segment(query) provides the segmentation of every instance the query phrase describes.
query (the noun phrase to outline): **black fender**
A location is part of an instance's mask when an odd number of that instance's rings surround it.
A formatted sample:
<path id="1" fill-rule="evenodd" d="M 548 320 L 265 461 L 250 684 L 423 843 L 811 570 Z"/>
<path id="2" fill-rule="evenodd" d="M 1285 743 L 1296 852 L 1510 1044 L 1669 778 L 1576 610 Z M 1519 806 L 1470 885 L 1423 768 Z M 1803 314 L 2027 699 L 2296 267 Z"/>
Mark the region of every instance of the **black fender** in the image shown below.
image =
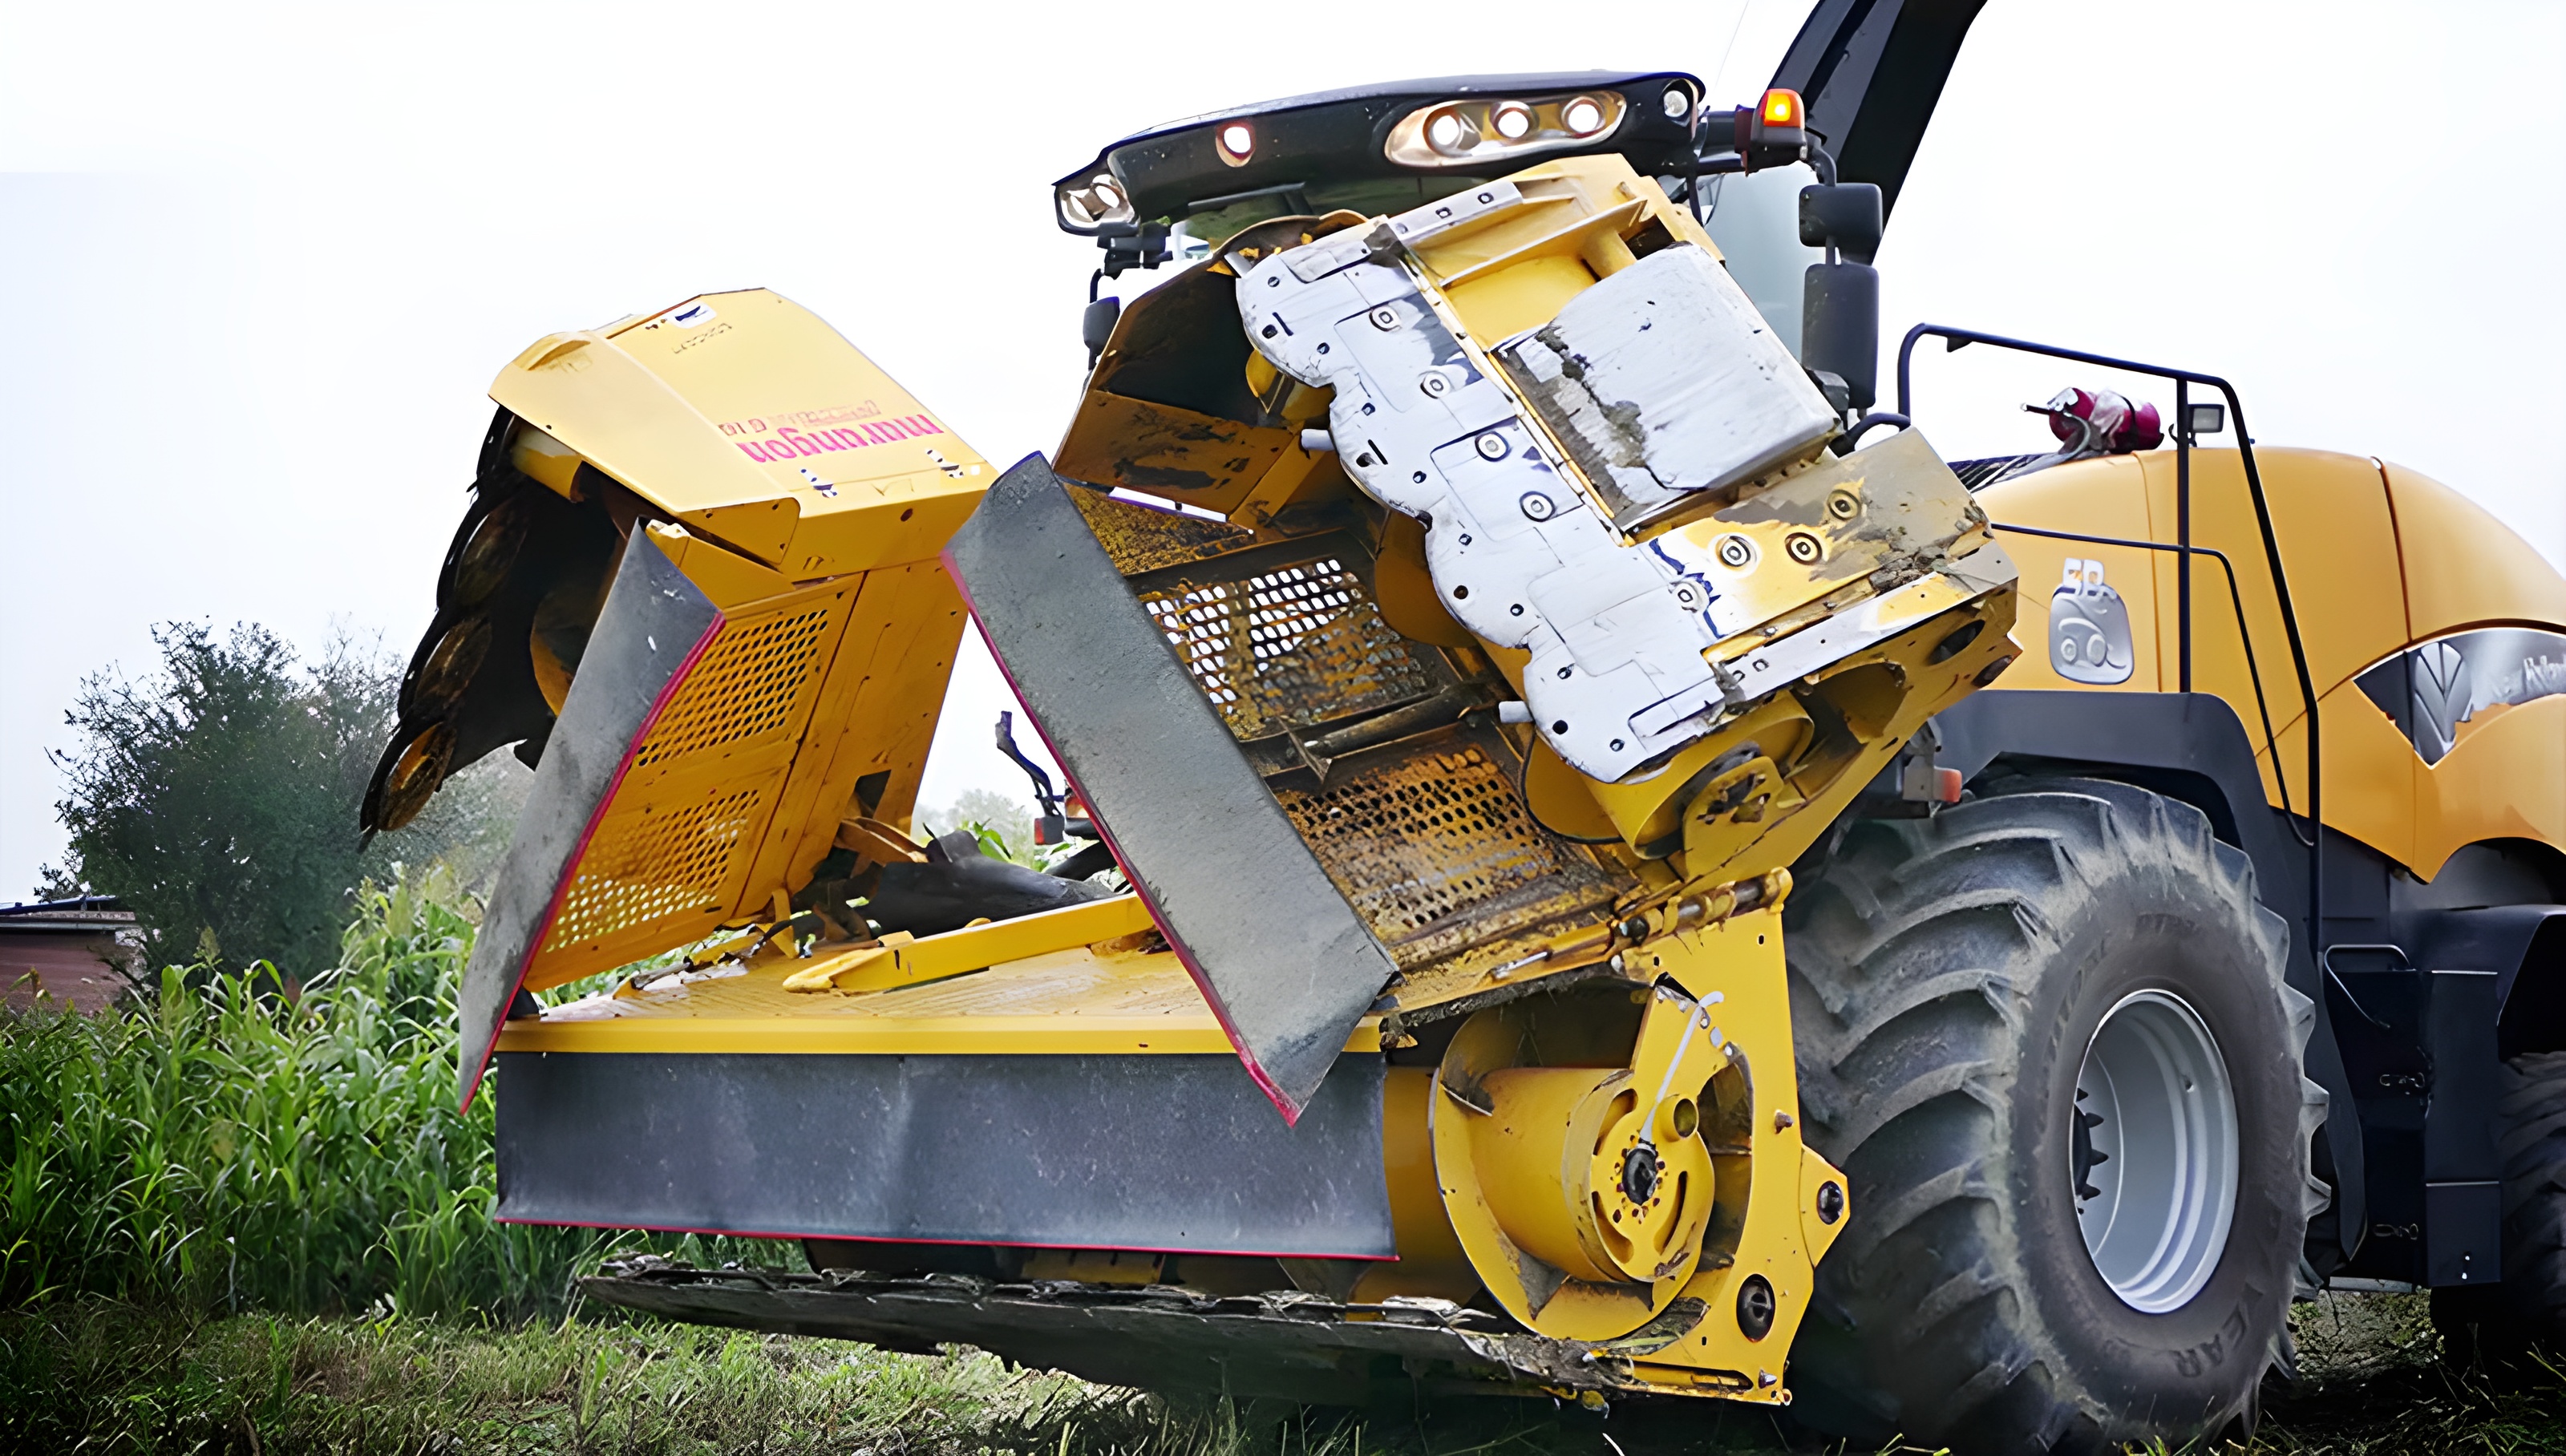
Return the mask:
<path id="1" fill-rule="evenodd" d="M 2246 728 L 2226 700 L 2211 694 L 1994 690 L 1977 693 L 1935 716 L 1938 763 L 1973 781 L 1996 765 L 2049 772 L 2079 772 L 2134 784 L 2194 806 L 2207 816 L 2217 837 L 2245 851 L 2254 862 L 2263 900 L 2292 927 L 2286 982 L 2316 1003 L 2317 1027 L 2306 1052 L 2306 1074 L 2328 1092 L 2330 1106 L 2322 1150 L 2330 1166 L 2341 1255 L 2355 1255 L 2367 1226 L 2367 1164 L 2361 1112 L 2334 1026 L 2334 1012 L 2307 922 L 2309 856 L 2284 814 L 2267 806 Z"/>
<path id="2" fill-rule="evenodd" d="M 2412 927 L 2401 926 L 2401 940 L 2412 940 L 2424 965 L 2493 972 L 2495 976 L 2491 989 L 2497 1020 L 2494 1058 L 2505 1061 L 2532 1053 L 2566 1050 L 2566 904 L 2511 904 L 2476 908 L 2425 911 L 2403 917 Z"/>

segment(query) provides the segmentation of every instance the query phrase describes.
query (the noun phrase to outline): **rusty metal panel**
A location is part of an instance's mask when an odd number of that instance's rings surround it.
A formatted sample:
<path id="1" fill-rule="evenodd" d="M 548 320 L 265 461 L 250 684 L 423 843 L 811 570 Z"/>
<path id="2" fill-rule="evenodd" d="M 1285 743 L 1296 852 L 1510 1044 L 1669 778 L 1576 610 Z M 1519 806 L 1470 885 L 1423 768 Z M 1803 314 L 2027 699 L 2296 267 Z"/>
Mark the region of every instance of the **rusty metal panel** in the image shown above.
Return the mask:
<path id="1" fill-rule="evenodd" d="M 1511 776 L 1514 756 L 1491 727 L 1461 724 L 1341 761 L 1318 786 L 1278 785 L 1275 796 L 1340 889 L 1403 968 L 1413 969 L 1501 936 L 1611 903 L 1617 887 L 1587 858 L 1540 828 L 1529 813 Z"/>
<path id="2" fill-rule="evenodd" d="M 1071 490 L 1071 498 L 1120 571 L 1130 576 L 1204 560 L 1255 545 L 1256 532 L 1219 520 L 1117 498 L 1101 490 Z"/>
<path id="3" fill-rule="evenodd" d="M 1247 1065 L 1287 1119 L 1298 1118 L 1355 1026 L 1397 967 L 1335 887 L 1147 609 L 1139 605 L 1061 482 L 1038 454 L 1013 466 L 946 550 L 946 563 L 1006 675 Z"/>
<path id="4" fill-rule="evenodd" d="M 1403 637 L 1383 619 L 1370 588 L 1370 556 L 1354 538 L 1333 533 L 1145 574 L 1130 587 L 1238 739 L 1247 740 L 1386 710 L 1451 686 L 1454 679 L 1435 654 Z"/>
<path id="5" fill-rule="evenodd" d="M 468 1106 L 507 1012 L 547 932 L 552 928 L 640 747 L 662 720 L 685 679 L 725 626 L 722 614 L 642 531 L 628 546 L 544 755 L 466 968 L 458 999 L 460 1045 L 467 1060 L 460 1096 Z"/>
<path id="6" fill-rule="evenodd" d="M 1307 757 L 1270 747 L 1289 732 L 1306 738 L 1326 723 L 1369 718 L 1460 686 L 1441 653 L 1391 628 L 1375 602 L 1372 555 L 1360 539 L 1339 531 L 1261 544 L 1252 531 L 1075 489 L 1070 494 L 1212 704 L 1239 739 L 1268 749 L 1250 756 L 1342 894 L 1407 972 L 1553 931 L 1563 919 L 1610 905 L 1621 886 L 1587 855 L 1536 824 L 1520 793 L 1521 755 L 1483 720 L 1417 730 L 1334 761 L 1320 781 Z"/>
<path id="7" fill-rule="evenodd" d="M 1177 495 L 1196 500 L 1222 500 L 1238 494 L 1265 475 L 1297 437 L 1292 429 L 1256 425 L 1099 390 L 1092 393 L 1063 446 L 1061 469 L 1068 476 L 1100 485 Z"/>

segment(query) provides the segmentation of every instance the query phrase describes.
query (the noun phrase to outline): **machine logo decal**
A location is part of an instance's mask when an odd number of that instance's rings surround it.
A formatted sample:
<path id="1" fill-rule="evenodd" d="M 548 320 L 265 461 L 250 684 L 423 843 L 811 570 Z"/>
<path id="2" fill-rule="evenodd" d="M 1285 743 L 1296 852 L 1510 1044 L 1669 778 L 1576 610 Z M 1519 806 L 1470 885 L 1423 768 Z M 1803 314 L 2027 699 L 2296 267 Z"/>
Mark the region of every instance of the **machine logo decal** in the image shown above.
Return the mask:
<path id="1" fill-rule="evenodd" d="M 2053 594 L 2050 612 L 2050 656 L 2053 670 L 2070 681 L 2100 686 L 2128 682 L 2135 668 L 2132 630 L 2126 607 L 2117 591 L 2106 584 L 2104 562 L 2070 557 L 2065 561 L 2061 584 Z"/>
<path id="2" fill-rule="evenodd" d="M 2365 669 L 2355 680 L 2376 705 L 2398 723 L 2427 765 L 2435 765 L 2447 756 L 2471 724 L 2492 717 L 2495 710 L 2566 692 L 2566 634 L 2533 628 L 2491 628 L 2459 632 L 2418 644 Z"/>
<path id="3" fill-rule="evenodd" d="M 944 434 L 942 430 L 929 416 L 917 414 L 842 428 L 801 431 L 789 426 L 780 429 L 775 438 L 732 442 L 752 459 L 764 462 L 790 461 L 795 458 Z"/>
<path id="4" fill-rule="evenodd" d="M 691 330 L 714 320 L 718 315 L 710 305 L 698 300 L 678 307 L 642 325 L 643 333 L 655 331 L 665 325 L 684 330 Z"/>

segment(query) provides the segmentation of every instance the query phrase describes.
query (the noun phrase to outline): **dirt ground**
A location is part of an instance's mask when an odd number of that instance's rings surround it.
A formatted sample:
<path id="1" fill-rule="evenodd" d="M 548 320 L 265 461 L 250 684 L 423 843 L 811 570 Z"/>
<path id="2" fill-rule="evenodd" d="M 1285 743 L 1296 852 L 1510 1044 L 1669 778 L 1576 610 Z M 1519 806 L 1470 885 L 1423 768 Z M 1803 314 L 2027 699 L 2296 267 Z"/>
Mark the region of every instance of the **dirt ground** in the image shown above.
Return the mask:
<path id="1" fill-rule="evenodd" d="M 1758 1410 L 1703 1401 L 1628 1401 L 1601 1413 L 1539 1400 L 1446 1401 L 1431 1409 L 1387 1413 L 1161 1398 L 1014 1368 L 974 1350 L 915 1357 L 838 1341 L 645 1324 L 582 1322 L 480 1329 L 409 1319 L 190 1319 L 101 1302 L 63 1302 L 0 1316 L 0 1452 L 216 1453 L 649 1453 L 870 1456 L 1745 1456 L 1749 1453 L 1844 1452 Z M 2516 1456 L 2566 1452 L 2566 1379 L 2551 1365 L 2496 1371 L 2454 1369 L 2444 1362 L 2422 1296 L 2332 1294 L 2295 1311 L 2299 1381 L 2267 1385 L 2262 1425 L 2238 1456 Z M 1893 1442 L 1886 1452 L 1930 1450 Z"/>

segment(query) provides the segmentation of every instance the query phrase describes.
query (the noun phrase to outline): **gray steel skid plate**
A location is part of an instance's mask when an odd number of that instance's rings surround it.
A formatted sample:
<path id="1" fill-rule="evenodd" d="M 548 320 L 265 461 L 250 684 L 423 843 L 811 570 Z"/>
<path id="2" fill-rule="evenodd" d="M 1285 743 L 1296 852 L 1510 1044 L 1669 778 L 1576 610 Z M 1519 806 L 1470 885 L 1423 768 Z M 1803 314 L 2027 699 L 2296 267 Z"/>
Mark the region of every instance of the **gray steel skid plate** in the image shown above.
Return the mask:
<path id="1" fill-rule="evenodd" d="M 1038 454 L 1009 468 L 950 542 L 943 558 L 1005 677 L 1093 815 L 1094 823 L 1212 1008 L 1249 1071 L 1289 1123 L 1310 1103 L 1357 1024 L 1398 968 L 1329 877 L 1147 608 L 1141 605 L 1060 480 Z"/>
<path id="2" fill-rule="evenodd" d="M 644 1256 L 608 1263 L 605 1274 L 580 1281 L 586 1295 L 602 1303 L 688 1323 L 865 1341 L 891 1349 L 927 1353 L 946 1342 L 973 1345 L 1024 1365 L 1059 1369 L 1098 1383 L 1343 1404 L 1407 1401 L 1423 1392 L 1531 1395 L 1570 1390 L 1627 1391 L 1634 1387 L 1622 1360 L 1571 1342 L 1505 1330 L 1498 1319 L 1475 1311 L 1435 1306 L 1349 1306 L 1294 1292 L 1222 1299 L 1167 1286 L 1117 1288 L 1061 1282 L 1000 1283 L 943 1274 L 913 1278 L 691 1269 Z"/>

